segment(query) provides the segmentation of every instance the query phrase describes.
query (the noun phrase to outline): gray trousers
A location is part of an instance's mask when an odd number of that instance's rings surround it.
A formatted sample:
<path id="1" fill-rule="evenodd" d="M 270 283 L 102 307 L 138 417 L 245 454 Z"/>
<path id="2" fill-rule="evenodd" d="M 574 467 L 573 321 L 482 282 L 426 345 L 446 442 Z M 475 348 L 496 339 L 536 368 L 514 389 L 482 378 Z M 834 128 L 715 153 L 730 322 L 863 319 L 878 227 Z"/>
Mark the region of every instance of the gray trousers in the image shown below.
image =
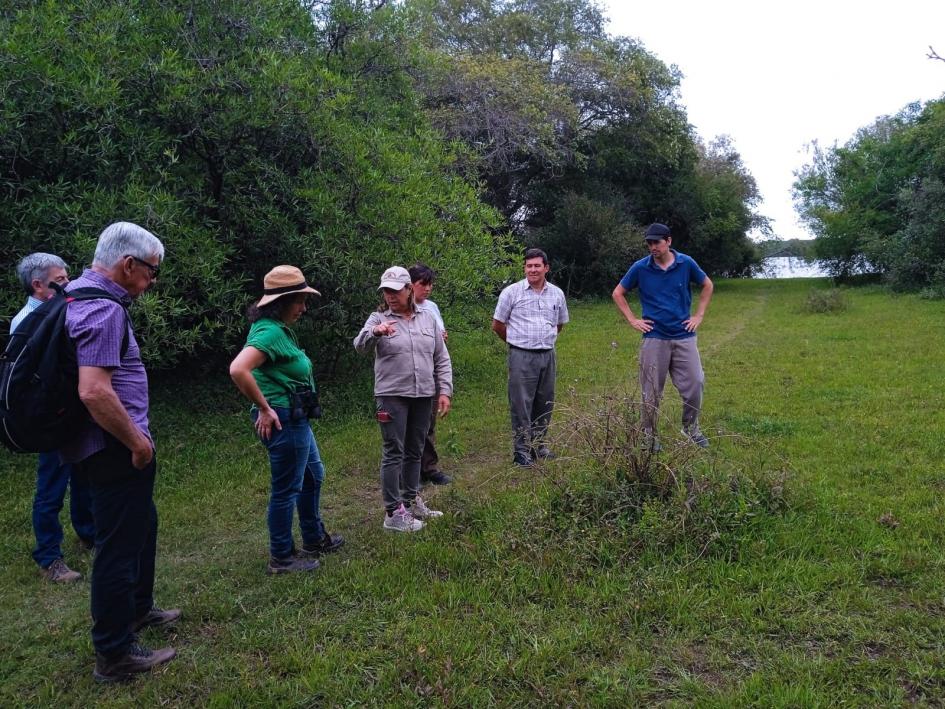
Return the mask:
<path id="1" fill-rule="evenodd" d="M 644 338 L 639 357 L 641 387 L 643 402 L 643 428 L 650 433 L 656 430 L 660 403 L 668 372 L 683 402 L 682 421 L 684 429 L 697 425 L 702 403 L 704 376 L 696 337 L 675 340 L 652 338 Z"/>
<path id="2" fill-rule="evenodd" d="M 508 353 L 508 394 L 515 453 L 531 456 L 533 447 L 538 447 L 544 439 L 551 420 L 555 396 L 556 360 L 555 350 L 531 351 L 510 347 Z"/>
<path id="3" fill-rule="evenodd" d="M 376 396 L 377 418 L 380 426 L 383 444 L 380 474 L 383 499 L 386 511 L 396 510 L 401 503 L 410 504 L 416 498 L 420 484 L 420 461 L 429 424 L 432 401 L 429 397 L 416 398 L 393 396 Z"/>

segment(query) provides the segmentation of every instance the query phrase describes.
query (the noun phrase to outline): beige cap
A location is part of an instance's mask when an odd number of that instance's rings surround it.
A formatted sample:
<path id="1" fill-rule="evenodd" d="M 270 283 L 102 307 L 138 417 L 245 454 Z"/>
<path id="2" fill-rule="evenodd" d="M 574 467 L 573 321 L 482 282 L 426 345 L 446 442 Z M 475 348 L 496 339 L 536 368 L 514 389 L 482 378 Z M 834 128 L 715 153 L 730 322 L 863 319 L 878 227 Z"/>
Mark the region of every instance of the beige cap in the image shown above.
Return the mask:
<path id="1" fill-rule="evenodd" d="M 387 288 L 395 291 L 399 291 L 411 284 L 411 279 L 409 273 L 405 268 L 398 266 L 392 266 L 383 273 L 378 290 Z"/>

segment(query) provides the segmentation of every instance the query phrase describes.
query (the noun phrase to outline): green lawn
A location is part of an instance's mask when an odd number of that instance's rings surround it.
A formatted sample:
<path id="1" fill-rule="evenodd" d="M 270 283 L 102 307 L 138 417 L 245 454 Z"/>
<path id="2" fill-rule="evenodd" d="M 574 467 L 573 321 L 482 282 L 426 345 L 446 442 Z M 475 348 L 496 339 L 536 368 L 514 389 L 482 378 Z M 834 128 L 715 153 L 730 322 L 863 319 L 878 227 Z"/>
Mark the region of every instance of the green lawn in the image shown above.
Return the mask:
<path id="1" fill-rule="evenodd" d="M 323 512 L 331 530 L 344 534 L 349 543 L 314 575 L 266 578 L 268 465 L 262 447 L 254 441 L 244 405 L 225 381 L 156 386 L 153 427 L 158 437 L 160 471 L 156 496 L 160 517 L 157 596 L 160 604 L 184 608 L 184 620 L 172 632 L 146 631 L 144 643 L 176 646 L 179 656 L 162 671 L 116 687 L 93 683 L 87 583 L 53 588 L 40 581 L 30 557 L 33 460 L 4 454 L 0 463 L 0 706 L 13 705 L 396 705 L 583 705 L 814 706 L 941 705 L 945 697 L 943 523 L 945 400 L 941 369 L 945 305 L 868 287 L 846 291 L 843 312 L 811 315 L 804 306 L 808 291 L 823 281 L 721 281 L 699 336 L 707 382 L 702 426 L 714 443 L 701 462 L 717 470 L 768 464 L 789 470 L 786 511 L 745 515 L 744 523 L 713 543 L 625 544 L 629 536 L 598 533 L 554 505 L 582 472 L 582 462 L 565 458 L 543 473 L 512 469 L 505 389 L 504 348 L 486 328 L 491 311 L 484 310 L 481 331 L 450 331 L 457 392 L 452 415 L 439 427 L 440 448 L 457 484 L 431 493 L 446 515 L 416 536 L 384 534 L 377 476 L 380 441 L 371 413 L 368 374 L 346 393 L 327 389 L 328 414 L 316 431 L 328 471 Z M 610 303 L 576 304 L 559 343 L 559 437 L 592 394 L 634 392 L 638 339 Z M 662 433 L 671 442 L 680 401 L 668 386 Z M 70 528 L 65 543 L 67 562 L 88 573 Z"/>

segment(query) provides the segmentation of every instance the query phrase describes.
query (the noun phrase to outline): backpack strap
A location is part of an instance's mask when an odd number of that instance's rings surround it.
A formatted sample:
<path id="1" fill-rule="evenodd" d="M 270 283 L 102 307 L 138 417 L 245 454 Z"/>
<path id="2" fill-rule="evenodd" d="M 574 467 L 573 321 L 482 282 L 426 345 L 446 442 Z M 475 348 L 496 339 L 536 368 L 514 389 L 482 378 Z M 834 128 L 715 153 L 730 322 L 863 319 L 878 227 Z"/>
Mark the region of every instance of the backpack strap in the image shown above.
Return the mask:
<path id="1" fill-rule="evenodd" d="M 70 291 L 66 291 L 56 284 L 52 284 L 67 300 L 67 302 L 101 299 L 105 299 L 110 300 L 120 305 L 125 315 L 125 326 L 120 353 L 122 359 L 126 355 L 129 344 L 128 326 L 130 319 L 128 312 L 126 303 L 121 299 L 102 289 L 94 287 L 83 287 L 74 289 Z"/>

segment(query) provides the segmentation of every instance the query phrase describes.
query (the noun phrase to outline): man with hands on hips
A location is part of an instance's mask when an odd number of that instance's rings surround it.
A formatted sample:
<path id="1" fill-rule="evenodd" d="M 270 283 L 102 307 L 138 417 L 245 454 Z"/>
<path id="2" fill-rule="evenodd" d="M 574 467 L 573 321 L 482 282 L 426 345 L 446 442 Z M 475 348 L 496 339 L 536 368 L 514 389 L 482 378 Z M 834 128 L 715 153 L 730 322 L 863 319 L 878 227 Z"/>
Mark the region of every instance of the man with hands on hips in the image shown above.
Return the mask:
<path id="1" fill-rule="evenodd" d="M 689 441 L 705 449 L 710 444 L 699 428 L 698 419 L 701 410 L 704 381 L 704 374 L 697 345 L 696 332 L 703 320 L 713 292 L 713 283 L 692 258 L 671 248 L 672 239 L 670 230 L 665 224 L 653 223 L 647 229 L 644 236 L 650 255 L 634 263 L 612 292 L 612 298 L 629 325 L 644 335 L 640 353 L 639 372 L 643 403 L 643 425 L 646 444 L 653 452 L 661 449 L 657 434 L 658 411 L 668 372 L 683 401 L 682 432 Z M 634 288 L 638 289 L 642 308 L 642 317 L 636 317 L 629 306 L 625 295 Z M 695 314 L 691 314 L 691 282 L 702 287 Z"/>

